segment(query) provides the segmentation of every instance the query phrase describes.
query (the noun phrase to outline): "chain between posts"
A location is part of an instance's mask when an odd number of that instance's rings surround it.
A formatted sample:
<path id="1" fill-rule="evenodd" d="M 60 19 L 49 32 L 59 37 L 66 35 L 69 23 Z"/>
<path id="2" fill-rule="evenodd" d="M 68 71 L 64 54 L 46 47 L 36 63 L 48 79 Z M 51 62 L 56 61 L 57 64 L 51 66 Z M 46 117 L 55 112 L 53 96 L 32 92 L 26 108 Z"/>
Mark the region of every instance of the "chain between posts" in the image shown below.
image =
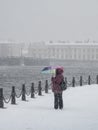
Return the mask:
<path id="1" fill-rule="evenodd" d="M 5 103 L 9 103 L 11 101 L 11 97 L 10 95 L 9 99 L 5 99 L 3 95 L 3 99 Z M 7 100 L 8 100 L 8 101 L 7 102 Z"/>
<path id="2" fill-rule="evenodd" d="M 72 86 L 72 82 L 67 82 L 68 87 L 69 86 Z"/>
<path id="3" fill-rule="evenodd" d="M 29 96 L 30 96 L 31 93 L 30 90 L 28 94 L 26 91 L 26 95 Z"/>
<path id="4" fill-rule="evenodd" d="M 22 90 L 20 94 L 19 95 L 19 96 L 15 93 L 16 98 L 20 98 L 22 94 Z"/>

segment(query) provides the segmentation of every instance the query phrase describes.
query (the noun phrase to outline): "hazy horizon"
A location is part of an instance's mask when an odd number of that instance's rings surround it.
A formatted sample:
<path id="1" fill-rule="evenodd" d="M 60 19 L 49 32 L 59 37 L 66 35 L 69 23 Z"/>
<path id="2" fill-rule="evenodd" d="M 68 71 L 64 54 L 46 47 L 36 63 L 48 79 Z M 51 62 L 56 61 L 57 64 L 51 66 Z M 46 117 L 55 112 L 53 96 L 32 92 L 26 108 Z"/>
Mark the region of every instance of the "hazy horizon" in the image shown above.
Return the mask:
<path id="1" fill-rule="evenodd" d="M 70 40 L 68 41 L 85 40 L 93 40 L 97 41 L 98 39 L 98 1 L 96 0 L 0 0 L 0 40 L 7 40 L 22 41 L 26 42 L 45 41 L 52 41 L 50 40 L 56 41 L 60 40 L 65 41 Z"/>

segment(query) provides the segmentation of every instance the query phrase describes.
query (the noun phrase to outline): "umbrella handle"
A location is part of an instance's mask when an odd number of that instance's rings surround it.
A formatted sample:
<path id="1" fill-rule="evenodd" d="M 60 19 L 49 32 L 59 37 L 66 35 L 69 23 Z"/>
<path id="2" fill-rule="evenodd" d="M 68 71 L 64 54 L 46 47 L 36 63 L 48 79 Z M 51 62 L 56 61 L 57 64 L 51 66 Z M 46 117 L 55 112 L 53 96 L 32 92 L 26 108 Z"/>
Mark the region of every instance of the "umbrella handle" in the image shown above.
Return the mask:
<path id="1" fill-rule="evenodd" d="M 52 74 L 52 77 L 55 77 L 55 74 Z"/>

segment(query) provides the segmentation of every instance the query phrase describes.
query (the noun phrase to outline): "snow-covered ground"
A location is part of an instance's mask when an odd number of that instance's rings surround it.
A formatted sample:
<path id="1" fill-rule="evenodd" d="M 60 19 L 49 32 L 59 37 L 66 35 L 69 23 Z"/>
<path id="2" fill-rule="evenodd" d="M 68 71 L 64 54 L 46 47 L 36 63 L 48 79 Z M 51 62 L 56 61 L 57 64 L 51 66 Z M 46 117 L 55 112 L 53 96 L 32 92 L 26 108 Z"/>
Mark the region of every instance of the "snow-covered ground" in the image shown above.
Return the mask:
<path id="1" fill-rule="evenodd" d="M 25 101 L 21 101 L 21 99 L 17 99 L 17 105 L 11 105 L 10 103 L 6 104 L 4 104 L 5 108 L 4 109 L 0 109 L 0 130 L 98 130 L 98 85 L 88 85 L 81 87 L 69 88 L 63 93 L 64 105 L 64 109 L 62 110 L 54 110 L 53 105 L 53 94 L 50 90 L 49 94 L 47 94 L 43 93 L 43 96 L 34 95 L 37 97 L 34 99 L 30 99 L 32 98 L 28 97 L 26 103 Z"/>

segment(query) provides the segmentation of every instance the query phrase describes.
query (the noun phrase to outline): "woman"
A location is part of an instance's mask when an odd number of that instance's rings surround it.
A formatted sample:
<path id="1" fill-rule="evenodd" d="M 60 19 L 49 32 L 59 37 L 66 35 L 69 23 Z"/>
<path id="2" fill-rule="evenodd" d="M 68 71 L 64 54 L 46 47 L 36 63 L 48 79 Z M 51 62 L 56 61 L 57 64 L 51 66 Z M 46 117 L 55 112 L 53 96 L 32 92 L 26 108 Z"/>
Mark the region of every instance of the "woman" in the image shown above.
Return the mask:
<path id="1" fill-rule="evenodd" d="M 52 84 L 52 90 L 54 93 L 54 108 L 56 109 L 60 108 L 58 109 L 62 109 L 63 108 L 63 104 L 62 93 L 61 86 L 60 85 L 63 80 L 64 80 L 64 76 L 62 75 L 63 71 L 63 69 L 59 68 L 57 68 L 56 71 L 56 76 L 51 78 Z"/>

